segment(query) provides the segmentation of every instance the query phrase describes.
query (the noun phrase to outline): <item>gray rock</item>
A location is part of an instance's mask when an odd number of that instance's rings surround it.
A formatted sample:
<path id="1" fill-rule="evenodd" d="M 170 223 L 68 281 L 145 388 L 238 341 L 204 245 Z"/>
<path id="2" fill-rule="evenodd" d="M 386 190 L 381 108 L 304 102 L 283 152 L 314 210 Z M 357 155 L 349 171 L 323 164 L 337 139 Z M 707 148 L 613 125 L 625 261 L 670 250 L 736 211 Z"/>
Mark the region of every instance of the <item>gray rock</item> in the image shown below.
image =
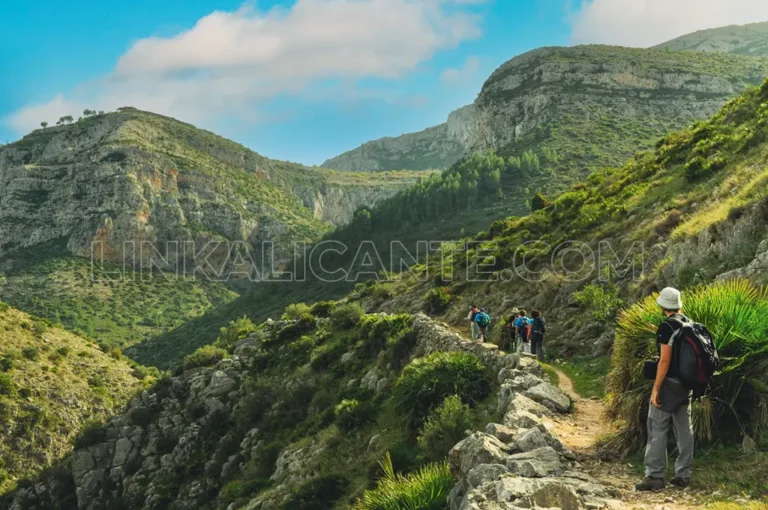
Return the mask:
<path id="1" fill-rule="evenodd" d="M 448 455 L 451 468 L 457 478 L 466 479 L 469 472 L 472 468 L 481 464 L 503 464 L 510 451 L 509 447 L 495 437 L 490 435 L 479 432 L 475 433 L 461 441 L 452 448 Z"/>
<path id="2" fill-rule="evenodd" d="M 517 431 L 513 429 L 508 426 L 503 425 L 494 423 L 489 423 L 485 429 L 485 433 L 491 435 L 495 437 L 504 443 L 510 443 L 514 441 L 517 435 Z"/>
<path id="3" fill-rule="evenodd" d="M 570 399 L 558 389 L 551 384 L 544 382 L 525 391 L 524 395 L 533 400 L 540 403 L 549 409 L 556 412 L 565 413 L 570 411 L 571 403 Z"/>
<path id="4" fill-rule="evenodd" d="M 516 429 L 527 429 L 538 426 L 542 423 L 541 418 L 528 411 L 524 410 L 519 411 L 515 410 L 511 410 L 505 414 L 503 421 L 503 425 L 509 428 Z"/>
<path id="5" fill-rule="evenodd" d="M 509 403 L 506 409 L 507 412 L 521 412 L 523 411 L 528 412 L 538 417 L 548 416 L 552 412 L 547 408 L 522 394 L 515 394 Z"/>
<path id="6" fill-rule="evenodd" d="M 509 473 L 509 469 L 504 464 L 481 464 L 471 469 L 467 475 L 467 481 L 471 487 L 478 487 L 484 484 L 495 481 L 503 474 Z"/>
<path id="7" fill-rule="evenodd" d="M 214 396 L 225 395 L 234 389 L 236 385 L 236 381 L 225 372 L 220 370 L 215 370 L 211 376 L 210 382 L 205 394 L 209 396 Z"/>
<path id="8" fill-rule="evenodd" d="M 563 467 L 558 454 L 550 445 L 540 448 L 513 455 L 507 458 L 506 465 L 509 471 L 525 477 L 544 477 L 550 475 L 558 475 L 563 473 Z"/>

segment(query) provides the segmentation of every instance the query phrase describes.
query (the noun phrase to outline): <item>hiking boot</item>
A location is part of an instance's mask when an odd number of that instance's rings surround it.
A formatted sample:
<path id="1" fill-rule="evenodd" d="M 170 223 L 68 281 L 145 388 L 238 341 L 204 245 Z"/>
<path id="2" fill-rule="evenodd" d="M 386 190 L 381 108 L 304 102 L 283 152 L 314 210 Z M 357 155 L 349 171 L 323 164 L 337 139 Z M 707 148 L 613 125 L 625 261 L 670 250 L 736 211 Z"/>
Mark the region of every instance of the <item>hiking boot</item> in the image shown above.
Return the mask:
<path id="1" fill-rule="evenodd" d="M 676 476 L 671 479 L 669 483 L 677 487 L 684 488 L 688 487 L 690 484 L 690 478 L 687 478 Z"/>
<path id="2" fill-rule="evenodd" d="M 656 491 L 661 490 L 665 488 L 665 483 L 663 478 L 657 478 L 645 477 L 642 482 L 636 485 L 636 491 Z"/>

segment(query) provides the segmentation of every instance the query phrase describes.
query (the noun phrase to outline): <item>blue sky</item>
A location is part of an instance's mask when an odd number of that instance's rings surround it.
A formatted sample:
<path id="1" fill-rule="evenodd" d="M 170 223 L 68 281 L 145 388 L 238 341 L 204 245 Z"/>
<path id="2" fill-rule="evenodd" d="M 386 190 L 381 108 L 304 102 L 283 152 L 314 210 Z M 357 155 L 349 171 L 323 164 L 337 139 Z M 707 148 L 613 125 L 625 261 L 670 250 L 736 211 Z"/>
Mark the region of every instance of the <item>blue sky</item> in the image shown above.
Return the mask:
<path id="1" fill-rule="evenodd" d="M 45 119 L 52 124 L 63 114 L 77 115 L 84 107 L 109 110 L 125 104 L 168 114 L 236 140 L 269 157 L 316 164 L 371 139 L 419 130 L 445 121 L 450 111 L 473 101 L 488 75 L 507 59 L 539 46 L 597 42 L 646 46 L 701 28 L 768 19 L 768 10 L 762 0 L 731 0 L 728 11 L 720 11 L 719 0 L 679 0 L 680 19 L 670 16 L 669 0 L 634 0 L 630 9 L 624 0 L 462 0 L 308 0 L 247 2 L 224 0 L 114 0 L 108 3 L 82 0 L 3 0 L 0 28 L 3 40 L 0 52 L 0 142 L 14 141 Z M 683 15 L 695 4 L 696 17 Z"/>

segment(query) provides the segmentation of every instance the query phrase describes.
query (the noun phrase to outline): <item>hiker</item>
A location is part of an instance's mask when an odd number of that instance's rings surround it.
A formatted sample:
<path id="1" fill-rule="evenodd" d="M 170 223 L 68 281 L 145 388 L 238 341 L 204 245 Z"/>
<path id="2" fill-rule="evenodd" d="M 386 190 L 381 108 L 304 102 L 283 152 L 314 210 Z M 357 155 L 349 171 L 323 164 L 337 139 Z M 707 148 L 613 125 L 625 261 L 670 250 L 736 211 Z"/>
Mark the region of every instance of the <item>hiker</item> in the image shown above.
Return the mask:
<path id="1" fill-rule="evenodd" d="M 472 304 L 470 310 L 469 314 L 466 319 L 470 322 L 470 332 L 472 340 L 475 341 L 477 340 L 478 331 L 477 330 L 477 325 L 475 322 L 475 317 L 479 311 L 476 305 Z"/>
<path id="2" fill-rule="evenodd" d="M 544 339 L 546 332 L 545 320 L 540 311 L 535 309 L 532 313 L 532 329 L 530 339 L 531 349 L 531 353 L 536 355 L 539 361 L 544 361 Z"/>
<path id="3" fill-rule="evenodd" d="M 491 320 L 485 308 L 481 308 L 479 312 L 475 315 L 475 322 L 477 326 L 478 332 L 478 338 L 480 342 L 485 342 L 487 329 L 490 324 Z"/>
<path id="4" fill-rule="evenodd" d="M 517 352 L 523 352 L 525 343 L 528 343 L 528 331 L 530 322 L 528 318 L 524 309 L 520 309 L 518 313 L 518 317 L 514 320 L 516 336 L 518 341 Z"/>
<path id="5" fill-rule="evenodd" d="M 678 332 L 689 319 L 681 314 L 682 302 L 680 290 L 672 288 L 664 288 L 656 300 L 666 318 L 658 328 L 656 341 L 659 358 L 654 381 L 647 420 L 648 437 L 645 454 L 645 479 L 635 487 L 640 491 L 662 490 L 665 486 L 664 475 L 667 456 L 667 434 L 671 422 L 673 426 L 679 454 L 675 466 L 675 476 L 670 480 L 670 484 L 683 488 L 689 485 L 691 477 L 694 452 L 694 444 L 690 408 L 691 391 L 683 385 L 678 377 L 673 346 Z"/>

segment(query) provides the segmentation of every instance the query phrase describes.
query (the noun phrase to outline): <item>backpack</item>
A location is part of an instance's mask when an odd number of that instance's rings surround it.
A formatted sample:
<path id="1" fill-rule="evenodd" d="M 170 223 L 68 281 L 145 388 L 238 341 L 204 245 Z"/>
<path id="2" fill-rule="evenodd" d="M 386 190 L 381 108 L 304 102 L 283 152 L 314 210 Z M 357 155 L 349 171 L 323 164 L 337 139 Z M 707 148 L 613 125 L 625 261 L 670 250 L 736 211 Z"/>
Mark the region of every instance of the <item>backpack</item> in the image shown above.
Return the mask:
<path id="1" fill-rule="evenodd" d="M 676 334 L 673 340 L 673 344 L 675 351 L 674 361 L 677 374 L 684 386 L 695 391 L 699 395 L 706 392 L 720 363 L 716 346 L 712 335 L 705 326 L 683 317 L 685 321 L 679 318 L 672 318 L 681 323 L 681 327 Z"/>
<path id="2" fill-rule="evenodd" d="M 479 327 L 487 327 L 490 323 L 490 316 L 486 313 L 482 312 L 478 313 L 475 320 Z"/>
<path id="3" fill-rule="evenodd" d="M 542 317 L 533 319 L 533 334 L 543 335 L 542 336 L 546 334 L 546 330 L 545 319 Z"/>

